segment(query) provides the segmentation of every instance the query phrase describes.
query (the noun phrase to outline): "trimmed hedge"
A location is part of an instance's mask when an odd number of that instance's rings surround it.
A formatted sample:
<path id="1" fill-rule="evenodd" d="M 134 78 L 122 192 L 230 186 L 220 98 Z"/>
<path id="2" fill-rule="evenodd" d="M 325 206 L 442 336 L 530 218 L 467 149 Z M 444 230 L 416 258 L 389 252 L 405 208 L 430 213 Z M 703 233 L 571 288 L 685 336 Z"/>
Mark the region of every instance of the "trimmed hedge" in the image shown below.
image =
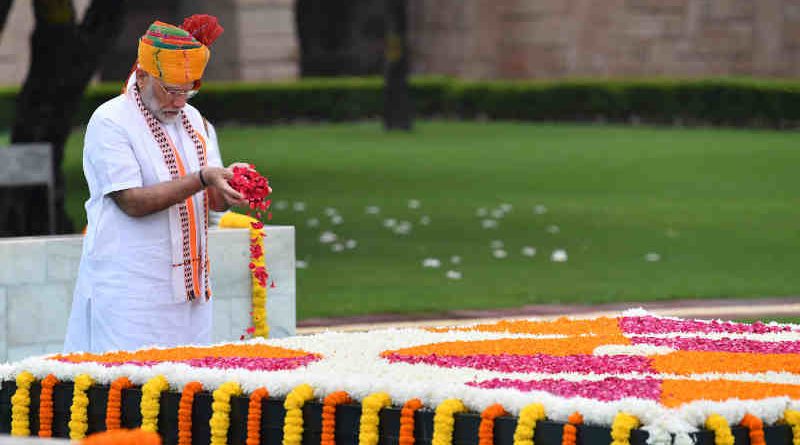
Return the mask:
<path id="1" fill-rule="evenodd" d="M 797 126 L 800 121 L 800 82 L 774 80 L 728 79 L 676 80 L 670 79 L 630 80 L 498 81 L 468 81 L 437 77 L 423 77 L 411 79 L 411 92 L 417 116 L 422 118 L 439 117 L 462 119 L 486 119 L 532 121 L 597 121 L 700 125 L 725 125 L 784 128 Z M 383 110 L 383 81 L 379 78 L 327 78 L 275 83 L 207 83 L 193 102 L 212 122 L 258 124 L 300 121 L 345 121 L 379 118 Z M 89 88 L 74 120 L 75 125 L 85 124 L 94 108 L 119 93 L 120 84 L 102 84 Z M 0 92 L 0 127 L 8 129 L 12 124 L 17 88 L 2 88 Z"/>

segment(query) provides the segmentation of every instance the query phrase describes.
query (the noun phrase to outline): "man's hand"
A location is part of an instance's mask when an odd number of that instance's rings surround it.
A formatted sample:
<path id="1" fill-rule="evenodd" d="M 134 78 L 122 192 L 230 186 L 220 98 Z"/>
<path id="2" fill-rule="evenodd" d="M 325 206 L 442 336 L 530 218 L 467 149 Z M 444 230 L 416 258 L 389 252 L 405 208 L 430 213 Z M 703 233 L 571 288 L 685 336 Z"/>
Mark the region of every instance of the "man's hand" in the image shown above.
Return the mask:
<path id="1" fill-rule="evenodd" d="M 233 172 L 231 167 L 225 168 L 220 167 L 207 166 L 201 169 L 201 171 L 203 177 L 208 186 L 214 190 L 224 201 L 227 207 L 234 206 L 248 206 L 248 202 L 241 193 L 232 188 L 228 182 L 229 179 L 233 177 Z"/>

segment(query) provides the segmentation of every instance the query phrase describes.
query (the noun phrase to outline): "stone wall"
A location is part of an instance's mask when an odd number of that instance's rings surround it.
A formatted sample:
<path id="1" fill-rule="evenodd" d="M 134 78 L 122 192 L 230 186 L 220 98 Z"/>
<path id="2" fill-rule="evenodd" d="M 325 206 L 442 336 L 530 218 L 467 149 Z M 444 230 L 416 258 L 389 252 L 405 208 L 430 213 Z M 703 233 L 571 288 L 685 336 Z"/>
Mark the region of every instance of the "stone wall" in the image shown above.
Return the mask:
<path id="1" fill-rule="evenodd" d="M 478 79 L 501 78 L 680 76 L 690 77 L 701 76 L 746 75 L 777 77 L 800 76 L 800 0 L 440 0 L 409 0 L 413 70 L 417 73 L 439 73 Z"/>
<path id="2" fill-rule="evenodd" d="M 15 361 L 28 356 L 61 351 L 63 344 L 81 252 L 82 235 L 0 239 L 0 361 Z M 209 246 L 214 294 L 214 342 L 238 340 L 250 324 L 251 298 L 251 287 L 249 267 L 249 231 L 245 229 L 226 229 L 209 231 Z M 275 288 L 268 289 L 267 314 L 271 337 L 283 337 L 295 334 L 295 269 L 294 228 L 289 226 L 267 226 L 264 239 L 267 267 L 276 284 Z"/>

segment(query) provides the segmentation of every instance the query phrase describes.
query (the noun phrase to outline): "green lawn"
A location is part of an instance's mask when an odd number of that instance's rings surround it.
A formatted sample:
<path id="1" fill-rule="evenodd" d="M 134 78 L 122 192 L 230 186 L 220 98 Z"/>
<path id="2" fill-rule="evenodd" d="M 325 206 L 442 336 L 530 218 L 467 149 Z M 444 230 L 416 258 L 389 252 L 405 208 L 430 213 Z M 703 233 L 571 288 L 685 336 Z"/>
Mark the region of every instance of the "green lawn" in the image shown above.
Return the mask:
<path id="1" fill-rule="evenodd" d="M 800 137 L 799 133 L 705 129 L 686 130 L 597 126 L 438 122 L 420 123 L 412 134 L 387 134 L 375 123 L 310 126 L 219 129 L 224 159 L 251 161 L 272 180 L 274 202 L 283 201 L 289 208 L 275 209 L 272 223 L 296 225 L 297 259 L 307 261 L 308 267 L 297 271 L 298 318 L 389 312 L 413 312 L 510 307 L 537 303 L 631 301 L 702 297 L 786 296 L 800 291 Z M 85 219 L 81 205 L 86 195 L 80 164 L 80 133 L 71 137 L 65 163 L 68 179 L 70 212 L 81 227 Z M 341 240 L 357 240 L 357 248 L 336 252 L 318 239 L 326 229 L 335 232 Z M 493 229 L 485 229 L 476 213 L 481 207 L 490 213 L 505 204 L 513 206 Z M 397 235 L 383 225 L 388 217 L 413 224 L 409 235 Z M 500 260 L 493 256 L 492 241 L 501 241 L 508 256 Z M 550 262 L 553 249 L 566 249 L 568 262 Z M 438 269 L 421 267 L 425 258 L 438 258 L 443 265 Z M 334 208 L 344 221 L 335 226 L 324 209 Z M 533 258 L 520 254 L 525 246 L 537 248 Z M 448 269 L 462 273 L 460 281 L 446 278 Z M 366 214 L 367 206 L 379 206 L 380 215 Z M 299 201 L 307 205 L 303 213 L 292 210 Z M 646 261 L 647 253 L 657 253 L 659 261 Z M 420 201 L 419 209 L 408 208 L 411 199 Z M 308 227 L 311 217 L 320 220 L 319 227 Z M 461 257 L 461 264 L 450 264 L 453 254 Z M 535 206 L 544 206 L 546 213 L 534 213 Z M 431 219 L 428 225 L 419 224 L 422 217 Z"/>

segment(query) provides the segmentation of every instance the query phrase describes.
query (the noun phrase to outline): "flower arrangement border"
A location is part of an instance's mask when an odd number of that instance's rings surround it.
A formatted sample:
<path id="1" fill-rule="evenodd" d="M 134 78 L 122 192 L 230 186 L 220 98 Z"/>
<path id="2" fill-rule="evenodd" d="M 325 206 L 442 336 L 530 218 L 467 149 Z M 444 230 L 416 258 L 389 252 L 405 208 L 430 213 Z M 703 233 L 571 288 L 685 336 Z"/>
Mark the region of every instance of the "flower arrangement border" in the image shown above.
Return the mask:
<path id="1" fill-rule="evenodd" d="M 261 444 L 278 443 L 284 420 L 282 416 L 276 415 L 283 409 L 284 399 L 269 398 L 262 401 L 261 429 L 266 433 L 261 437 Z M 67 415 L 72 401 L 68 396 L 72 391 L 72 382 L 58 382 L 53 389 L 54 408 L 53 437 L 68 437 Z M 454 436 L 459 438 L 460 443 L 479 444 L 479 428 L 481 421 L 481 413 L 473 412 L 455 413 L 455 427 Z M 122 412 L 121 428 L 134 428 L 140 426 L 142 418 L 136 415 L 142 395 L 141 386 L 124 389 Z M 415 437 L 417 445 L 431 445 L 433 437 L 435 411 L 429 408 L 421 408 L 416 411 Z M 245 420 L 231 423 L 232 437 L 246 437 L 249 393 L 231 397 L 231 417 Z M 336 414 L 337 430 L 358 431 L 362 408 L 360 404 L 345 404 L 337 407 Z M 565 423 L 546 420 L 536 422 L 534 443 L 560 443 Z M 16 389 L 15 381 L 4 381 L 0 390 L 0 433 L 10 432 L 11 412 L 11 399 Z M 314 399 L 303 406 L 304 416 L 311 420 L 304 427 L 311 435 L 313 445 L 321 433 L 323 405 L 321 401 Z M 580 424 L 577 444 L 594 444 L 611 443 L 611 428 Z M 504 416 L 495 418 L 494 437 L 497 444 L 512 444 L 517 422 L 517 417 Z M 381 436 L 398 438 L 402 405 L 381 409 L 381 415 L 386 422 L 382 422 Z M 766 444 L 785 442 L 792 439 L 792 427 L 786 424 L 763 426 Z M 212 406 L 213 400 L 210 391 L 201 391 L 196 394 L 194 402 L 198 417 L 210 420 L 213 414 Z M 211 433 L 208 422 L 196 422 L 193 426 L 193 443 L 209 443 Z M 106 411 L 89 408 L 88 413 L 89 433 L 95 432 L 98 425 L 104 425 Z M 715 445 L 715 433 L 709 429 L 689 434 L 700 445 Z M 165 400 L 161 409 L 178 409 L 181 393 L 169 391 L 164 393 Z M 644 430 L 636 429 L 631 431 L 629 443 L 633 445 L 645 445 L 648 435 Z M 158 426 L 160 433 L 166 436 L 177 437 L 178 421 Z M 357 445 L 354 434 L 336 436 L 337 445 Z M 747 437 L 749 430 L 743 426 L 731 425 L 730 429 L 735 437 Z M 98 397 L 109 388 L 105 386 L 92 386 L 88 392 L 92 406 L 92 397 Z M 30 385 L 31 398 L 36 402 L 41 391 L 41 383 L 37 380 Z M 38 410 L 31 406 L 30 415 L 31 426 L 39 423 Z M 469 436 L 469 443 L 463 440 Z"/>

